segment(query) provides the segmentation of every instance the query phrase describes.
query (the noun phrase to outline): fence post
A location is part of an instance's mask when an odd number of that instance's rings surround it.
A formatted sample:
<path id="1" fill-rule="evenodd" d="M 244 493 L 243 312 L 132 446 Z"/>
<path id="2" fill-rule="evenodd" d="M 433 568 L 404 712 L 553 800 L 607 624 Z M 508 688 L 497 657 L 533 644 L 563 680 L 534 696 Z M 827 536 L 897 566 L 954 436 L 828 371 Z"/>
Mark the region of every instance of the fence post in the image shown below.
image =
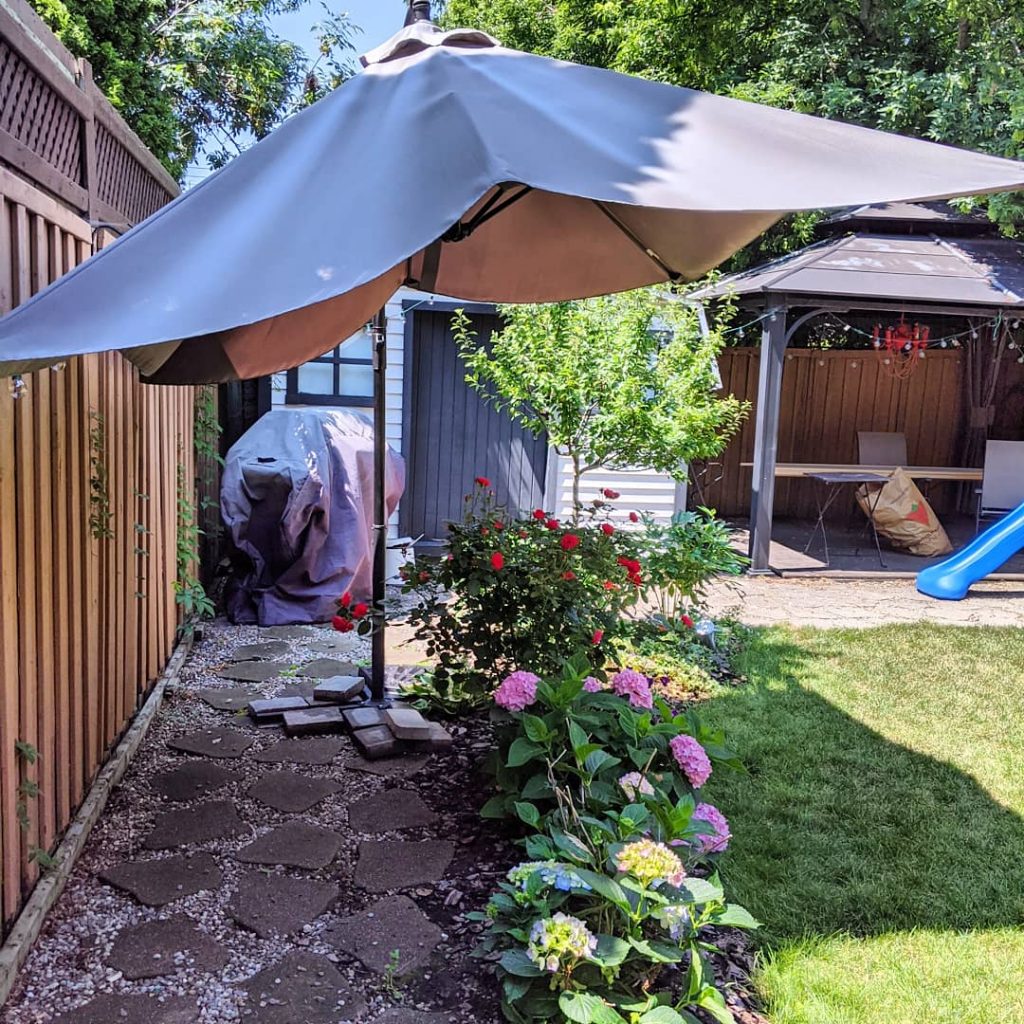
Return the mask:
<path id="1" fill-rule="evenodd" d="M 98 184 L 97 177 L 96 129 L 94 97 L 94 87 L 90 62 L 81 57 L 78 61 L 78 84 L 86 101 L 81 114 L 80 132 L 82 165 L 81 170 L 82 187 L 86 190 L 87 200 L 86 219 L 96 220 L 96 204 Z"/>

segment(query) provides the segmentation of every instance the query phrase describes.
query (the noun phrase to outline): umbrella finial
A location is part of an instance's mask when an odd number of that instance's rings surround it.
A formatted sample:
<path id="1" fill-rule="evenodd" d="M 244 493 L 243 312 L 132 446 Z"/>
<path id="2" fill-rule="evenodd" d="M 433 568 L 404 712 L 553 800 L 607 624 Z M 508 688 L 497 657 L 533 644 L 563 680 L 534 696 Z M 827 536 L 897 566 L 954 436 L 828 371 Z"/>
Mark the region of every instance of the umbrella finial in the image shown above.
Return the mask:
<path id="1" fill-rule="evenodd" d="M 405 27 L 422 21 L 431 22 L 431 10 L 429 0 L 410 0 L 409 5 L 409 9 L 405 21 Z"/>

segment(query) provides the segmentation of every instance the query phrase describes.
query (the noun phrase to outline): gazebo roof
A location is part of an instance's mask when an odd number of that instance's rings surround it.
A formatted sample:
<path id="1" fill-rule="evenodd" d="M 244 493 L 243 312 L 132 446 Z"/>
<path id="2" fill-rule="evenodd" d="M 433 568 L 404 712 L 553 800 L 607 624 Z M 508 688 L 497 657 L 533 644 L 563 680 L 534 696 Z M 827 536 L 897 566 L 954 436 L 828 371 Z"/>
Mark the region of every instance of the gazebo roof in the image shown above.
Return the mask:
<path id="1" fill-rule="evenodd" d="M 826 239 L 774 261 L 724 278 L 689 295 L 698 301 L 733 294 L 745 305 L 757 304 L 769 293 L 808 298 L 808 305 L 819 299 L 848 299 L 860 302 L 920 303 L 983 309 L 1024 308 L 1024 244 L 1007 239 L 983 237 L 945 238 L 938 235 L 876 234 L 863 231 Z"/>
<path id="2" fill-rule="evenodd" d="M 835 236 L 841 232 L 856 231 L 918 235 L 939 232 L 944 236 L 998 236 L 998 228 L 982 210 L 961 211 L 945 202 L 895 202 L 846 208 L 827 217 L 818 224 L 816 231 L 819 236 Z"/>

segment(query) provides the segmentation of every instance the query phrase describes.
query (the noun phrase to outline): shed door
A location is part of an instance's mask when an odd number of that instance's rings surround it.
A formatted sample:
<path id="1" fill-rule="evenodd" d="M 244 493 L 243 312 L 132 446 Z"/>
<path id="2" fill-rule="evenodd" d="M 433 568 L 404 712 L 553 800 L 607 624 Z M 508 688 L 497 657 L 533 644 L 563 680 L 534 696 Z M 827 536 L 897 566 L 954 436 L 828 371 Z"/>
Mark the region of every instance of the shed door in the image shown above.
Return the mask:
<path id="1" fill-rule="evenodd" d="M 465 368 L 451 333 L 451 312 L 413 310 L 406 315 L 412 320 L 406 359 L 405 427 L 404 432 L 408 483 L 401 503 L 400 528 L 403 534 L 443 543 L 447 522 L 463 518 L 464 496 L 472 490 L 477 475 L 491 479 L 498 500 L 514 514 L 543 505 L 547 453 L 546 438 L 537 439 L 488 405 L 465 382 Z M 498 316 L 476 314 L 471 317 L 478 340 L 485 342 L 498 325 Z"/>

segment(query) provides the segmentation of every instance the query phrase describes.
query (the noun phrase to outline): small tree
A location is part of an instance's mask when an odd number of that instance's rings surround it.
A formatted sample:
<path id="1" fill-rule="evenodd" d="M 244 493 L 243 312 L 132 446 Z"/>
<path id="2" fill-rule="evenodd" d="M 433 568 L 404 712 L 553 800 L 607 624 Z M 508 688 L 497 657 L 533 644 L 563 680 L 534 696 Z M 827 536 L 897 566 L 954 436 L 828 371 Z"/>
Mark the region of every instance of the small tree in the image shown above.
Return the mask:
<path id="1" fill-rule="evenodd" d="M 643 466 L 677 475 L 693 460 L 709 458 L 720 452 L 739 424 L 748 406 L 731 396 L 717 397 L 714 360 L 723 343 L 715 330 L 703 337 L 695 311 L 672 296 L 646 289 L 593 299 L 544 305 L 506 305 L 498 308 L 505 324 L 486 344 L 478 343 L 467 316 L 459 310 L 454 319 L 454 335 L 467 369 L 466 381 L 497 409 L 502 409 L 536 437 L 545 432 L 552 447 L 572 463 L 574 509 L 580 508 L 580 477 L 597 468 Z"/>

